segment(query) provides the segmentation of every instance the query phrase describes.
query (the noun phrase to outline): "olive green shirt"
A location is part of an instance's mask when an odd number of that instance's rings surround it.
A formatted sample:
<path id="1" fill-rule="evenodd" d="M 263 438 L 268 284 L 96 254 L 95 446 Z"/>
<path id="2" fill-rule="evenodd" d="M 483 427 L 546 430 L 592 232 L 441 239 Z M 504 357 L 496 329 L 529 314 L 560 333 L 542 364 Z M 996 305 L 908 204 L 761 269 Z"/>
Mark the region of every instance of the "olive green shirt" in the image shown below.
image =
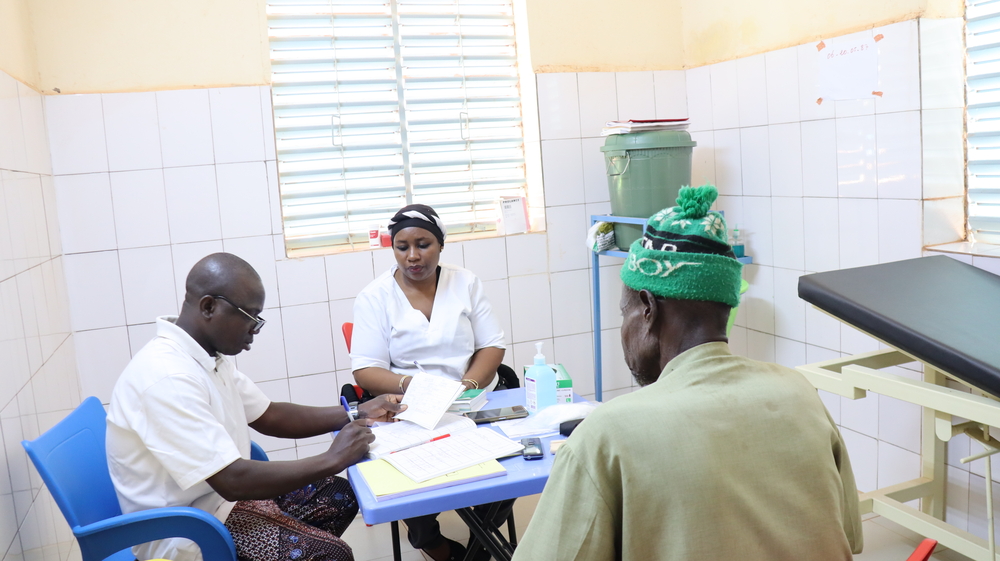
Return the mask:
<path id="1" fill-rule="evenodd" d="M 514 557 L 515 561 L 601 560 L 772 561 L 843 560 L 861 551 L 863 540 L 855 481 L 843 439 L 812 386 L 796 370 L 732 355 L 726 343 L 707 343 L 684 352 L 666 365 L 657 382 L 639 391 L 615 399 L 593 411 L 558 452 L 549 481 Z"/>

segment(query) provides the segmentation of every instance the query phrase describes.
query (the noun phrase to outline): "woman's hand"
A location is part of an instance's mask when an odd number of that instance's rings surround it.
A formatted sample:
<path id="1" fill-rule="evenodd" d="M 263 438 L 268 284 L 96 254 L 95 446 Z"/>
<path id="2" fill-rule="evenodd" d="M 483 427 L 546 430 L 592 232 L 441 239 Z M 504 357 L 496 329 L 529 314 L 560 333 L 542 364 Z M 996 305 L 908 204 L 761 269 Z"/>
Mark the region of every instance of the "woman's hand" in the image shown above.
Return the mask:
<path id="1" fill-rule="evenodd" d="M 407 406 L 400 403 L 403 396 L 398 394 L 382 394 L 375 398 L 364 403 L 358 405 L 359 418 L 382 422 L 386 422 L 393 421 L 396 414 L 406 410 Z"/>

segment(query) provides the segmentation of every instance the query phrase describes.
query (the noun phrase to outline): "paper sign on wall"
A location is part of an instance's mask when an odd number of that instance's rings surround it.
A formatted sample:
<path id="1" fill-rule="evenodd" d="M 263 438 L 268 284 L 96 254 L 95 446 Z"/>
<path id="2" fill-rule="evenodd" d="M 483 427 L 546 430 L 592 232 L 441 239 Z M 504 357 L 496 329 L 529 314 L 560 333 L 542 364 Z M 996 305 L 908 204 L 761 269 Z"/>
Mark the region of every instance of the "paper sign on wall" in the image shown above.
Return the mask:
<path id="1" fill-rule="evenodd" d="M 876 43 L 874 37 L 852 34 L 847 36 L 825 40 L 817 45 L 818 69 L 818 93 L 822 100 L 847 100 L 872 97 L 878 88 L 878 61 Z"/>

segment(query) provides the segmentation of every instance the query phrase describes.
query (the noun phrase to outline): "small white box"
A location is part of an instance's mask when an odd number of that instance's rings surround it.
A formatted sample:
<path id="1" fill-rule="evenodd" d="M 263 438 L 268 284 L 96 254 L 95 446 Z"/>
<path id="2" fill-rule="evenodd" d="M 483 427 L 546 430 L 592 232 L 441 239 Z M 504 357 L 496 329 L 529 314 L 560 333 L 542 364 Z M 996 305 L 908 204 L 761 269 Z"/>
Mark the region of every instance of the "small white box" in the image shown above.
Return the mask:
<path id="1" fill-rule="evenodd" d="M 523 196 L 506 196 L 499 199 L 500 213 L 498 217 L 498 231 L 503 235 L 526 233 L 530 231 L 529 225 L 527 203 L 527 198 Z"/>

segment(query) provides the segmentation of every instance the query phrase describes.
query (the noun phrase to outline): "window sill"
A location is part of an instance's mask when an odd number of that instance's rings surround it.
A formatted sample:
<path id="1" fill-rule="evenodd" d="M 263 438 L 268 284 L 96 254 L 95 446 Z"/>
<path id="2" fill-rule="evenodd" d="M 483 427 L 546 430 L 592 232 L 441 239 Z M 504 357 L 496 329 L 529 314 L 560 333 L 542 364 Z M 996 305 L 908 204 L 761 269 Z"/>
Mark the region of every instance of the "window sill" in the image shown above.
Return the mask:
<path id="1" fill-rule="evenodd" d="M 924 247 L 926 251 L 933 252 L 959 254 L 982 257 L 987 257 L 1000 258 L 1000 245 L 984 243 L 970 242 L 951 242 L 953 243 L 939 244 Z"/>

